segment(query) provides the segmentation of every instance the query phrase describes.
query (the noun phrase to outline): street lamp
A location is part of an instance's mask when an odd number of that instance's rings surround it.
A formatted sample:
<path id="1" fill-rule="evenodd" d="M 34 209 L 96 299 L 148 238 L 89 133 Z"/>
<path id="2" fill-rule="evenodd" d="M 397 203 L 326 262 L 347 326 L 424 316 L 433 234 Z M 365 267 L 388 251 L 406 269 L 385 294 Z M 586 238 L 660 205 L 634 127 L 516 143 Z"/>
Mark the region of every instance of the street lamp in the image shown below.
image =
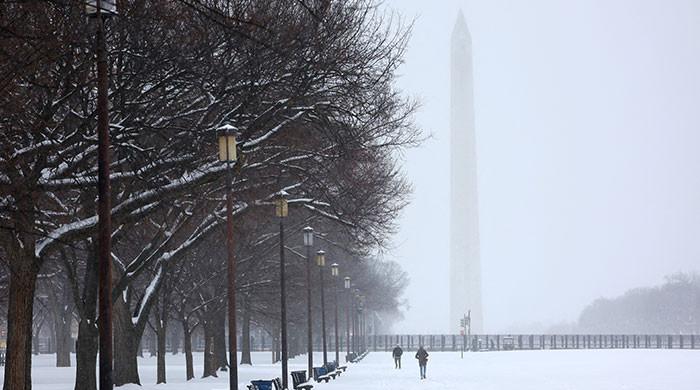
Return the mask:
<path id="1" fill-rule="evenodd" d="M 219 161 L 230 163 L 237 161 L 237 144 L 236 135 L 238 131 L 236 127 L 229 125 L 225 125 L 218 128 Z"/>
<path id="2" fill-rule="evenodd" d="M 236 138 L 237 128 L 228 124 L 218 128 L 219 161 L 226 163 L 226 212 L 227 228 L 226 232 L 227 252 L 227 283 L 229 342 L 229 360 L 230 364 L 229 385 L 230 390 L 237 390 L 238 386 L 237 353 L 237 341 L 235 275 L 236 277 L 234 252 L 233 231 L 233 206 L 232 183 L 232 163 L 237 161 L 237 154 L 236 149 L 237 145 Z"/>
<path id="3" fill-rule="evenodd" d="M 368 333 L 369 331 L 367 323 L 367 316 L 366 301 L 366 297 L 364 296 L 362 297 L 361 314 L 361 326 L 362 341 L 361 345 L 363 353 L 367 351 L 368 343 Z"/>
<path id="4" fill-rule="evenodd" d="M 359 296 L 360 298 L 359 290 L 355 289 L 353 296 L 353 352 L 357 355 L 359 355 Z"/>
<path id="5" fill-rule="evenodd" d="M 364 313 L 365 314 L 364 308 L 365 304 L 365 295 L 359 295 L 358 298 L 359 305 L 358 310 L 358 332 L 359 336 L 358 343 L 359 352 L 364 354 L 365 350 L 365 338 L 366 334 Z"/>
<path id="6" fill-rule="evenodd" d="M 334 318 L 334 322 L 335 352 L 335 359 L 336 365 L 340 365 L 339 354 L 339 346 L 338 323 L 338 295 L 337 288 L 339 272 L 339 267 L 337 263 L 333 263 L 331 266 L 331 274 L 333 278 L 334 304 L 335 309 Z"/>
<path id="7" fill-rule="evenodd" d="M 281 324 L 282 374 L 282 389 L 288 389 L 288 356 L 287 333 L 286 300 L 285 275 L 284 226 L 284 218 L 288 216 L 288 201 L 287 203 L 288 194 L 283 190 L 275 195 L 275 209 L 276 215 L 279 219 L 280 251 L 280 283 L 281 293 L 280 297 L 281 307 Z"/>
<path id="8" fill-rule="evenodd" d="M 314 232 L 313 228 L 308 226 L 303 229 L 303 237 L 304 245 L 306 248 L 306 282 L 307 304 L 307 343 L 308 365 L 308 377 L 312 379 L 313 373 L 313 351 L 312 328 L 311 293 L 311 267 Z"/>
<path id="9" fill-rule="evenodd" d="M 319 268 L 320 279 L 321 301 L 322 337 L 323 355 L 323 359 L 324 367 L 327 366 L 327 350 L 326 337 L 325 314 L 324 284 L 323 267 L 325 267 L 325 252 L 322 250 L 318 250 L 316 258 L 316 262 Z"/>
<path id="10" fill-rule="evenodd" d="M 95 17 L 99 14 L 103 17 L 113 16 L 117 14 L 116 0 L 87 0 L 85 3 L 85 8 L 87 16 L 91 17 Z"/>
<path id="11" fill-rule="evenodd" d="M 350 336 L 350 330 L 351 324 L 350 317 L 351 303 L 350 305 L 351 294 L 350 290 L 351 284 L 351 278 L 346 276 L 344 279 L 344 288 L 346 291 L 346 347 L 347 351 L 346 358 L 346 362 L 349 361 L 350 351 L 351 353 Z"/>
<path id="12" fill-rule="evenodd" d="M 99 346 L 99 390 L 112 390 L 114 385 L 113 376 L 113 339 L 112 316 L 112 285 L 111 240 L 112 231 L 111 222 L 111 201 L 110 168 L 109 107 L 108 93 L 109 85 L 109 69 L 104 26 L 105 18 L 116 14 L 116 5 L 114 0 L 94 0 L 86 2 L 86 13 L 88 17 L 93 18 L 96 22 L 97 104 L 98 174 L 98 293 L 99 300 L 98 311 Z"/>

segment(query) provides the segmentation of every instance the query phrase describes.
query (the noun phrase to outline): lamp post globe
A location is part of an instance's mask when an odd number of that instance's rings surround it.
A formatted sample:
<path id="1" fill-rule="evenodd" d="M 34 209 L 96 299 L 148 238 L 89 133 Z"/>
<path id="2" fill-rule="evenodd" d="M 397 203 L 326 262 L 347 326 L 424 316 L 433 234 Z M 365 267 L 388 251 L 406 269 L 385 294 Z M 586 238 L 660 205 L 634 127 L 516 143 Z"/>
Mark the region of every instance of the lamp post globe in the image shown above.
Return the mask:
<path id="1" fill-rule="evenodd" d="M 85 5 L 86 15 L 91 18 L 95 18 L 99 15 L 103 18 L 112 16 L 117 15 L 117 6 L 115 0 L 86 0 Z"/>
<path id="2" fill-rule="evenodd" d="M 220 162 L 233 162 L 237 160 L 237 142 L 236 135 L 239 131 L 236 127 L 227 124 L 218 128 L 217 133 L 219 152 L 218 157 Z"/>
<path id="3" fill-rule="evenodd" d="M 275 212 L 276 216 L 280 218 L 284 218 L 288 216 L 288 199 L 289 195 L 286 191 L 282 190 L 276 194 L 274 204 L 275 202 Z"/>
<path id="4" fill-rule="evenodd" d="M 304 228 L 303 229 L 303 236 L 304 246 L 308 247 L 313 246 L 314 234 L 314 230 L 312 227 L 308 226 Z"/>
<path id="5" fill-rule="evenodd" d="M 316 256 L 316 262 L 319 267 L 324 267 L 325 265 L 325 251 L 321 250 L 318 250 Z"/>

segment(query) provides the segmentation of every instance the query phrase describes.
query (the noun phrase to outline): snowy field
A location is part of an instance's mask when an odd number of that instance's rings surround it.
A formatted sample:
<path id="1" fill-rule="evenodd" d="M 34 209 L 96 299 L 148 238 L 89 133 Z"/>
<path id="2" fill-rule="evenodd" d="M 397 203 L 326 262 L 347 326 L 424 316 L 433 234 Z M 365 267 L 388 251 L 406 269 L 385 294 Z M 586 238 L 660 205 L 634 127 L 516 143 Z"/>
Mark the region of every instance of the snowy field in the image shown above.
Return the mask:
<path id="1" fill-rule="evenodd" d="M 430 355 L 426 380 L 420 381 L 416 360 L 408 353 L 404 355 L 403 370 L 394 370 L 390 353 L 378 352 L 371 353 L 361 362 L 350 366 L 347 372 L 333 382 L 317 384 L 314 388 L 320 390 L 414 390 L 455 390 L 459 389 L 498 390 L 508 389 L 527 390 L 700 390 L 700 381 L 697 370 L 700 365 L 700 351 L 681 350 L 563 350 L 559 351 L 526 351 L 465 353 L 464 359 L 460 359 L 459 353 L 435 352 Z M 222 372 L 219 378 L 198 379 L 188 382 L 184 381 L 185 372 L 183 355 L 168 355 L 168 385 L 155 385 L 155 358 L 143 358 L 138 362 L 143 386 L 123 386 L 119 390 L 228 390 L 228 376 Z M 41 355 L 34 358 L 33 371 L 33 390 L 72 390 L 74 368 L 55 368 L 53 355 Z M 268 379 L 280 375 L 280 366 L 270 364 L 270 353 L 254 353 L 254 367 L 242 366 L 239 371 L 240 389 L 245 390 L 245 385 L 252 379 Z M 304 369 L 304 355 L 290 361 L 290 371 Z M 201 353 L 195 356 L 195 373 L 201 375 Z"/>

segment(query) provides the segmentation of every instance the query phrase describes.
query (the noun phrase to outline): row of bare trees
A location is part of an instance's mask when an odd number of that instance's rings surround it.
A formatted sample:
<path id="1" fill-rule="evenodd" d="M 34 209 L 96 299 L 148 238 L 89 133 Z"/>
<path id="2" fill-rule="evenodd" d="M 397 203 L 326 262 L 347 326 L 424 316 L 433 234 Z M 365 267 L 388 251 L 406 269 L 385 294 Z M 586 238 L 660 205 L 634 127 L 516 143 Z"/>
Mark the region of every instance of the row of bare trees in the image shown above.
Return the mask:
<path id="1" fill-rule="evenodd" d="M 290 196 L 289 240 L 304 226 L 313 225 L 321 235 L 326 249 L 367 294 L 369 307 L 381 312 L 395 312 L 405 276 L 391 264 L 367 260 L 385 246 L 410 189 L 397 164 L 402 149 L 419 144 L 419 132 L 411 122 L 415 104 L 395 90 L 394 79 L 410 29 L 382 11 L 372 0 L 272 0 L 263 2 L 251 0 L 118 0 L 119 15 L 107 21 L 110 74 L 110 125 L 114 279 L 113 292 L 116 384 L 139 383 L 137 359 L 144 330 L 151 324 L 161 347 L 171 319 L 182 323 L 185 351 L 192 349 L 187 336 L 200 327 L 208 338 L 223 338 L 223 242 L 225 167 L 215 158 L 216 129 L 226 124 L 238 127 L 240 149 L 233 186 L 238 289 L 244 318 L 275 333 L 277 282 L 276 236 L 270 208 L 273 195 L 284 189 Z M 86 18 L 83 0 L 12 2 L 0 3 L 0 255 L 4 268 L 8 333 L 4 389 L 31 390 L 31 350 L 37 286 L 50 292 L 52 308 L 63 303 L 63 309 L 52 315 L 54 321 L 77 319 L 76 389 L 94 389 L 97 348 L 96 307 L 96 98 L 93 24 Z M 290 295 L 302 295 L 300 271 L 291 259 Z M 55 335 L 64 352 L 70 327 Z M 205 362 L 205 374 L 214 373 L 221 363 Z M 297 250 L 298 240 L 291 242 L 289 251 Z M 189 354 L 188 377 L 193 376 Z"/>

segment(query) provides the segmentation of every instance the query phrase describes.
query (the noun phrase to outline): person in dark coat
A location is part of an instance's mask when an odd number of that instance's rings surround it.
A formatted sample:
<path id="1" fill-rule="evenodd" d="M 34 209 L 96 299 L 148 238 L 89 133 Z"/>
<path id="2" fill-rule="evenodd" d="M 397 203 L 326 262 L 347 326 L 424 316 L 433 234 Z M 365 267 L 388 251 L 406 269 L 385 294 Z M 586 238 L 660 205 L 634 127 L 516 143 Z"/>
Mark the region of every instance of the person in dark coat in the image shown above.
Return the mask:
<path id="1" fill-rule="evenodd" d="M 427 360 L 429 355 L 422 345 L 421 345 L 418 350 L 415 356 L 416 359 L 418 359 L 420 371 L 421 379 L 425 379 L 426 377 Z"/>
<path id="2" fill-rule="evenodd" d="M 395 365 L 395 369 L 401 369 L 401 357 L 403 353 L 403 351 L 399 345 L 396 345 L 392 351 L 392 355 L 394 359 Z"/>

